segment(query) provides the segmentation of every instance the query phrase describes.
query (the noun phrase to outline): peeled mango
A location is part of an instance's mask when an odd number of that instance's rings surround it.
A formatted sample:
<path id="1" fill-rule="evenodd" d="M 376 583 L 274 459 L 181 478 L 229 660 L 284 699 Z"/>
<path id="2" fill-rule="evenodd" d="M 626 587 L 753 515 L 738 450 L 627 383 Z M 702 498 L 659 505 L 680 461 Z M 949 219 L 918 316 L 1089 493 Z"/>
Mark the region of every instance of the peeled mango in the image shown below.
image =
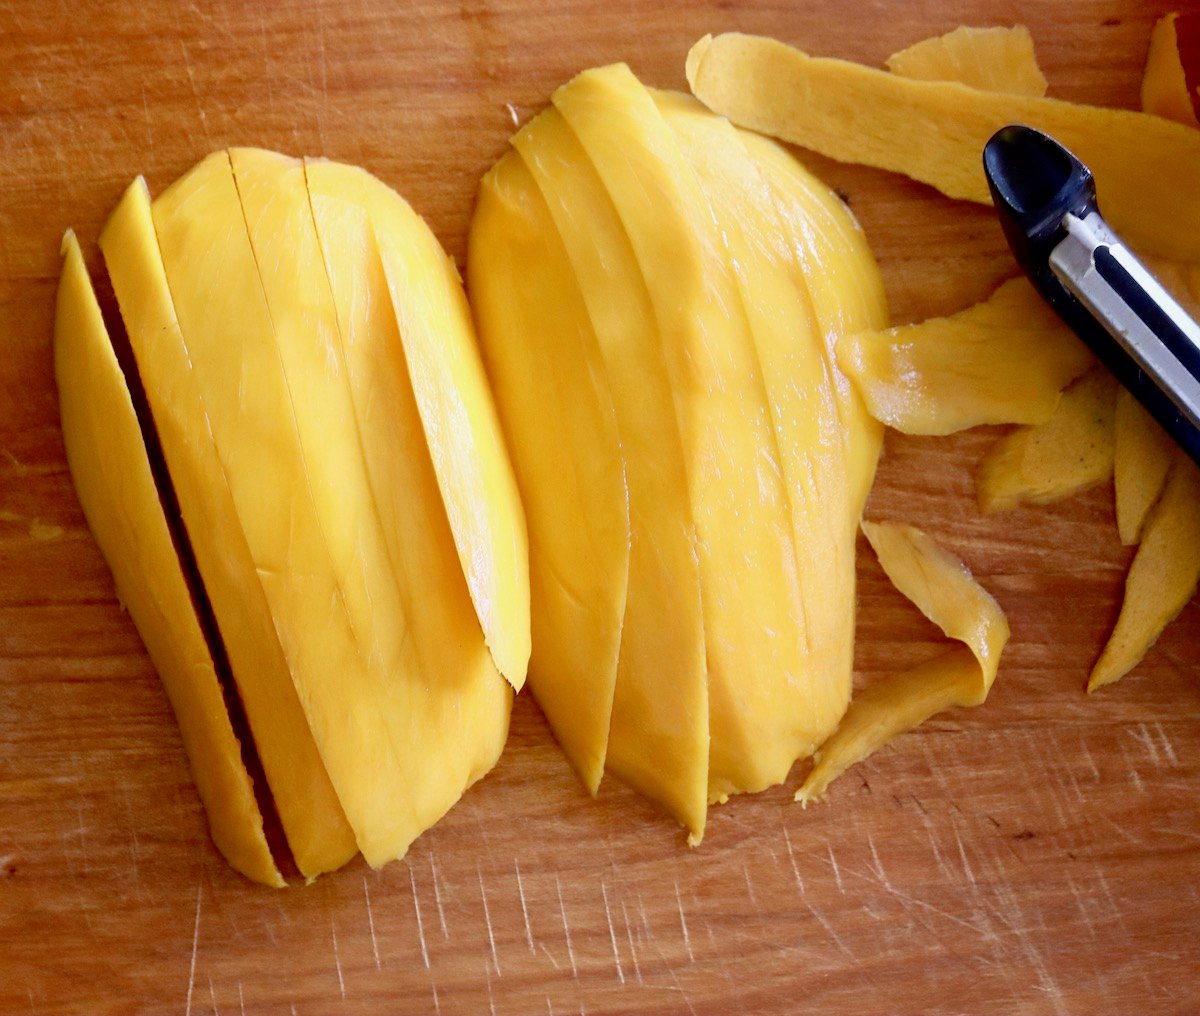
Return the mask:
<path id="1" fill-rule="evenodd" d="M 879 452 L 881 431 L 838 366 L 833 347 L 842 333 L 885 324 L 882 287 L 864 238 L 843 205 L 779 147 L 739 131 L 689 97 L 646 89 L 623 64 L 585 72 L 553 94 L 551 107 L 526 125 L 482 183 L 471 230 L 468 279 L 481 343 L 528 512 L 535 628 L 529 682 L 557 737 L 590 789 L 608 770 L 666 808 L 699 842 L 708 804 L 778 783 L 834 731 L 849 701 L 853 638 L 855 531 Z M 567 472 L 563 498 L 540 489 L 546 478 Z M 603 650 L 597 657 L 574 652 L 580 639 Z M 537 435 L 553 417 L 556 443 Z M 529 384 L 554 370 L 551 385 Z"/>
<path id="2" fill-rule="evenodd" d="M 101 245 L 148 408 L 142 424 L 161 445 L 166 473 L 154 479 L 120 373 L 59 371 L 64 433 L 74 480 L 100 544 L 130 603 L 156 598 L 158 585 L 183 572 L 175 549 L 156 540 L 154 569 L 130 556 L 165 520 L 146 507 L 157 479 L 167 504 L 178 503 L 178 533 L 195 565 L 191 588 L 211 609 L 225 674 L 194 681 L 207 696 L 206 723 L 192 706 L 176 706 L 217 844 L 239 870 L 262 882 L 282 884 L 278 869 L 246 851 L 263 819 L 247 805 L 203 790 L 224 769 L 248 778 L 213 682 L 238 701 L 292 859 L 307 879 L 340 866 L 359 850 L 374 867 L 394 860 L 495 763 L 506 737 L 513 690 L 523 682 L 530 635 L 524 518 L 456 271 L 426 226 L 394 192 L 358 169 L 252 149 L 232 149 L 208 156 L 152 203 L 143 180 L 134 181 L 103 231 Z M 190 599 L 176 595 L 158 611 L 131 611 L 148 647 L 194 632 L 198 612 Z M 106 337 L 79 313 L 60 315 L 54 342 L 64 365 L 82 344 L 94 358 L 112 357 Z M 86 420 L 121 402 L 126 425 L 104 440 L 136 465 L 118 475 L 107 469 L 104 449 L 87 444 Z M 63 300 L 88 283 L 69 257 Z M 178 664 L 156 658 L 169 692 Z M 120 525 L 138 532 L 137 540 L 116 538 Z M 175 650 L 200 654 L 191 636 Z"/>

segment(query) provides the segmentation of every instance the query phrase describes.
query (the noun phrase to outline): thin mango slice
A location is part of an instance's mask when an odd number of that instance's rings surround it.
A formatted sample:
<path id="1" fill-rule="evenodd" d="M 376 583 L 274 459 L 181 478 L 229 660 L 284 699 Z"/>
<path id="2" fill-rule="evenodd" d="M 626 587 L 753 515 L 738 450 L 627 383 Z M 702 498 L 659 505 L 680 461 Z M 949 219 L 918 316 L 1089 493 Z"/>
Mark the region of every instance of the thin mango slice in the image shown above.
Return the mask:
<path id="1" fill-rule="evenodd" d="M 1126 545 L 1138 544 L 1146 518 L 1163 489 L 1176 447 L 1172 440 L 1127 389 L 1121 388 L 1117 392 L 1114 419 L 1114 482 L 1116 515 L 1121 542 Z"/>
<path id="2" fill-rule="evenodd" d="M 851 584 L 832 578 L 839 568 L 847 571 L 853 547 L 846 486 L 845 447 L 831 446 L 825 435 L 837 434 L 841 422 L 823 339 L 805 287 L 798 285 L 791 267 L 793 257 L 769 187 L 735 129 L 725 119 L 715 117 L 694 98 L 677 93 L 653 92 L 654 101 L 697 178 L 724 245 L 761 374 L 781 470 L 795 556 L 795 594 L 799 601 L 793 635 L 778 648 L 775 669 L 754 669 L 755 680 L 740 682 L 730 705 L 717 706 L 716 694 L 731 694 L 713 679 L 710 660 L 710 713 L 713 741 L 709 798 L 723 799 L 728 793 L 756 791 L 783 781 L 797 758 L 808 757 L 832 731 L 846 708 L 849 672 L 842 652 L 855 615 Z M 720 723 L 727 712 L 735 714 L 751 765 L 741 762 L 722 780 Z"/>
<path id="3" fill-rule="evenodd" d="M 579 282 L 538 185 L 517 151 L 510 151 L 483 177 L 477 196 L 468 249 L 468 287 L 485 365 L 508 441 L 528 523 L 530 546 L 532 638 L 528 683 L 564 752 L 591 794 L 596 794 L 604 771 L 630 569 L 630 502 L 613 394 Z"/>
<path id="4" fill-rule="evenodd" d="M 404 834 L 409 842 L 443 816 L 468 787 L 494 767 L 506 739 L 513 692 L 500 674 L 487 645 L 467 587 L 404 362 L 402 343 L 376 238 L 387 231 L 386 217 L 373 222 L 367 213 L 386 186 L 359 168 L 308 159 L 302 170 L 306 209 L 310 208 L 325 282 L 337 320 L 325 355 L 337 372 L 327 380 L 327 401 L 336 402 L 339 382 L 350 398 L 342 410 L 356 425 L 366 482 L 381 532 L 369 535 L 370 520 L 363 520 L 355 539 L 360 553 L 378 554 L 396 591 L 372 582 L 367 619 L 378 625 L 392 622 L 380 612 L 395 610 L 405 623 L 396 656 L 380 659 L 409 825 Z"/>
<path id="5" fill-rule="evenodd" d="M 982 27 L 961 26 L 943 35 L 922 40 L 888 57 L 884 65 L 893 73 L 911 79 L 933 81 L 957 81 L 974 88 L 1001 93 L 1039 97 L 1046 95 L 1048 84 L 1037 62 L 1032 36 L 1025 25 Z"/>
<path id="6" fill-rule="evenodd" d="M 631 535 L 628 587 L 607 748 L 606 768 L 674 815 L 696 841 L 702 835 L 707 805 L 709 730 L 704 631 L 697 549 L 679 428 L 674 414 L 670 382 L 656 333 L 654 309 L 630 242 L 604 185 L 576 136 L 553 106 L 526 125 L 511 141 L 540 191 L 572 266 L 609 380 L 627 481 Z"/>
<path id="7" fill-rule="evenodd" d="M 1089 692 L 1118 680 L 1138 664 L 1166 626 L 1188 602 L 1195 592 L 1200 572 L 1200 471 L 1181 451 L 1176 456 L 1162 496 L 1147 520 L 1140 544 L 1127 576 L 1121 610 L 1115 629 L 1091 673 L 1088 684 Z"/>
<path id="8" fill-rule="evenodd" d="M 301 873 L 309 878 L 341 866 L 358 850 L 318 751 L 292 679 L 233 495 L 225 463 L 218 454 L 210 412 L 182 334 L 155 232 L 148 189 L 141 177 L 130 186 L 102 232 L 100 243 L 145 389 L 201 577 L 215 615 L 258 753 L 293 857 Z M 231 190 L 233 185 L 227 156 L 221 151 L 199 165 L 189 187 L 200 191 L 194 199 L 204 211 L 204 192 L 196 187 L 206 175 L 222 176 Z M 292 491 L 281 478 L 270 473 L 270 458 L 265 457 L 266 490 L 282 492 L 285 505 Z M 234 194 L 229 230 L 246 235 Z M 217 288 L 226 275 L 214 267 Z M 251 260 L 248 279 L 258 285 Z M 201 300 L 195 313 L 208 313 Z M 279 531 L 289 529 L 286 513 Z M 241 309 L 229 308 L 236 321 Z M 280 497 L 267 497 L 268 503 L 279 503 Z"/>
<path id="9" fill-rule="evenodd" d="M 1051 133 L 1087 163 L 1095 174 L 1106 217 L 1135 247 L 1179 260 L 1200 261 L 1200 182 L 1192 167 L 1200 163 L 1200 133 L 1147 114 L 1071 104 L 1052 99 L 997 94 L 949 82 L 916 81 L 844 61 L 815 58 L 773 39 L 737 34 L 701 38 L 688 55 L 687 74 L 693 93 L 712 109 L 738 123 L 838 159 L 904 173 L 953 197 L 987 203 L 989 195 L 979 155 L 990 136 L 1003 125 L 1019 121 Z M 1155 188 L 1144 187 L 1147 177 L 1156 180 Z"/>
<path id="10" fill-rule="evenodd" d="M 908 434 L 944 435 L 982 424 L 1047 422 L 1057 407 L 1062 388 L 1088 368 L 1094 358 L 1026 279 L 1018 278 L 1004 283 L 985 301 L 949 317 L 934 318 L 916 324 L 846 336 L 838 345 L 839 363 L 862 392 L 875 419 Z"/>
<path id="11" fill-rule="evenodd" d="M 58 290 L 54 336 L 54 360 L 67 460 L 86 519 L 113 574 L 119 600 L 127 608 L 145 644 L 173 708 L 215 845 L 237 871 L 262 884 L 281 888 L 285 883 L 270 853 L 260 812 L 209 651 L 160 501 L 136 412 L 106 329 L 74 233 L 68 232 L 63 241 L 64 267 Z"/>
<path id="12" fill-rule="evenodd" d="M 529 572 L 526 521 L 477 345 L 471 315 L 456 268 L 422 218 L 398 194 L 364 173 L 357 199 L 368 203 L 370 219 L 378 223 L 376 238 L 403 347 L 403 353 L 461 563 L 484 634 L 500 671 L 516 691 L 524 684 L 530 653 Z"/>
<path id="13" fill-rule="evenodd" d="M 1113 423 L 1117 383 L 1107 371 L 1096 366 L 1065 391 L 1053 415 L 1047 422 L 1021 429 L 1001 439 L 987 454 L 977 469 L 976 486 L 980 506 L 987 512 L 1011 509 L 1022 503 L 1045 504 L 1064 498 L 1112 477 L 1114 456 Z"/>
<path id="14" fill-rule="evenodd" d="M 894 585 L 949 637 L 965 643 L 939 657 L 876 683 L 854 698 L 836 733 L 820 749 L 817 762 L 797 792 L 796 799 L 806 805 L 822 796 L 832 781 L 849 767 L 865 758 L 895 736 L 919 725 L 931 716 L 953 706 L 977 706 L 985 700 L 994 681 L 1002 652 L 1010 634 L 1008 622 L 998 603 L 978 584 L 964 564 L 920 530 L 908 525 L 863 522 L 862 527 L 883 568 Z"/>
<path id="15" fill-rule="evenodd" d="M 1195 128 L 1200 126 L 1197 116 L 1196 101 L 1186 79 L 1185 69 L 1181 60 L 1177 27 L 1179 14 L 1173 12 L 1165 15 L 1157 21 L 1152 31 L 1141 88 L 1141 104 L 1144 111 Z"/>

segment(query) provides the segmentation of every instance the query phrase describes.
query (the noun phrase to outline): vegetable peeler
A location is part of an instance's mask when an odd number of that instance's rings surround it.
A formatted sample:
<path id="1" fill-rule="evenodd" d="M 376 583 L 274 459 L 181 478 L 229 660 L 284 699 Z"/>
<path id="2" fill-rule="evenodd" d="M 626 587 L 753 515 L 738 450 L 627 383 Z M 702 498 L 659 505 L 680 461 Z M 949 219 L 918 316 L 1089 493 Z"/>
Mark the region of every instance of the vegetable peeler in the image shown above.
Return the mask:
<path id="1" fill-rule="evenodd" d="M 1094 179 L 1088 167 L 1049 135 L 1024 125 L 1009 125 L 996 132 L 984 147 L 983 164 L 997 213 L 1016 260 L 1045 299 L 1190 456 L 1200 464 L 1200 327 L 1133 255 L 1099 213 Z"/>

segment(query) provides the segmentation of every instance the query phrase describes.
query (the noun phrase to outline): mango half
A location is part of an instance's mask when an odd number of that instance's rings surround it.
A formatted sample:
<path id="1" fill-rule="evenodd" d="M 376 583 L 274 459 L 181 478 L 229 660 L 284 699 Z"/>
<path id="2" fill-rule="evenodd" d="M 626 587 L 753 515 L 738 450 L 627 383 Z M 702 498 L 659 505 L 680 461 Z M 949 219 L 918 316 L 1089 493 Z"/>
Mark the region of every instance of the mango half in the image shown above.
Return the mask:
<path id="1" fill-rule="evenodd" d="M 162 504 L 178 505 L 178 549 L 163 545 L 164 513 L 148 489 L 146 452 L 113 370 L 82 372 L 79 350 L 104 360 L 95 314 L 63 311 L 55 329 L 64 429 L 75 486 L 127 602 L 159 605 L 131 612 L 148 646 L 177 645 L 154 653 L 169 689 L 192 680 L 212 711 L 214 670 L 195 647 L 196 606 L 178 591 L 187 587 L 212 617 L 212 659 L 228 660 L 224 694 L 237 698 L 263 773 L 295 866 L 305 878 L 339 867 L 359 850 L 373 867 L 397 858 L 496 762 L 505 741 L 513 691 L 522 684 L 529 648 L 529 596 L 524 518 L 456 271 L 425 224 L 395 193 L 360 169 L 236 148 L 209 156 L 154 201 L 140 178 L 129 188 L 99 240 L 146 403 L 141 425 L 161 447 L 165 468 L 157 477 Z M 259 841 L 229 833 L 230 824 L 263 822 L 247 802 L 237 742 L 215 718 L 200 728 L 182 692 L 171 692 L 202 791 L 214 782 L 206 773 L 218 763 L 236 775 L 243 804 L 205 792 L 216 843 L 249 876 L 278 885 L 276 869 L 234 853 L 231 843 Z M 92 421 L 115 405 L 125 416 L 100 444 Z M 62 285 L 76 295 L 89 285 L 74 254 Z M 116 474 L 105 462 L 110 453 L 144 464 Z M 160 589 L 165 572 L 177 575 L 168 601 Z M 88 303 L 74 294 L 65 308 Z"/>
<path id="2" fill-rule="evenodd" d="M 699 841 L 709 803 L 783 782 L 796 759 L 809 757 L 834 730 L 850 699 L 854 619 L 854 550 L 857 525 L 878 458 L 882 431 L 840 369 L 833 349 L 841 335 L 887 324 L 881 280 L 861 231 L 843 204 L 780 147 L 738 130 L 688 96 L 645 89 L 624 64 L 587 71 L 554 93 L 551 107 L 525 126 L 481 184 L 470 234 L 468 282 L 482 350 L 528 515 L 533 629 L 529 682 L 567 756 L 591 790 L 608 770 L 668 810 Z"/>

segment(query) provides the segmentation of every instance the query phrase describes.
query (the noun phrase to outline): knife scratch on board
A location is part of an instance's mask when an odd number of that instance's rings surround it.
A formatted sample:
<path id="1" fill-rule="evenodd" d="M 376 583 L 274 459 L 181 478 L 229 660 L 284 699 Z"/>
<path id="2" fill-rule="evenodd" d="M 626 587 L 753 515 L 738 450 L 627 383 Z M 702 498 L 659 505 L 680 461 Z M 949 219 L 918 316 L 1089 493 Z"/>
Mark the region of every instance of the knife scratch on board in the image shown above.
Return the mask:
<path id="1" fill-rule="evenodd" d="M 363 877 L 363 889 L 370 937 L 375 965 L 377 969 L 381 969 L 381 960 L 378 945 L 368 885 L 365 875 Z"/>
<path id="2" fill-rule="evenodd" d="M 198 883 L 197 888 L 196 905 L 194 921 L 193 937 L 185 1009 L 185 1016 L 191 1016 L 193 995 L 201 918 L 202 902 L 202 885 Z"/>

